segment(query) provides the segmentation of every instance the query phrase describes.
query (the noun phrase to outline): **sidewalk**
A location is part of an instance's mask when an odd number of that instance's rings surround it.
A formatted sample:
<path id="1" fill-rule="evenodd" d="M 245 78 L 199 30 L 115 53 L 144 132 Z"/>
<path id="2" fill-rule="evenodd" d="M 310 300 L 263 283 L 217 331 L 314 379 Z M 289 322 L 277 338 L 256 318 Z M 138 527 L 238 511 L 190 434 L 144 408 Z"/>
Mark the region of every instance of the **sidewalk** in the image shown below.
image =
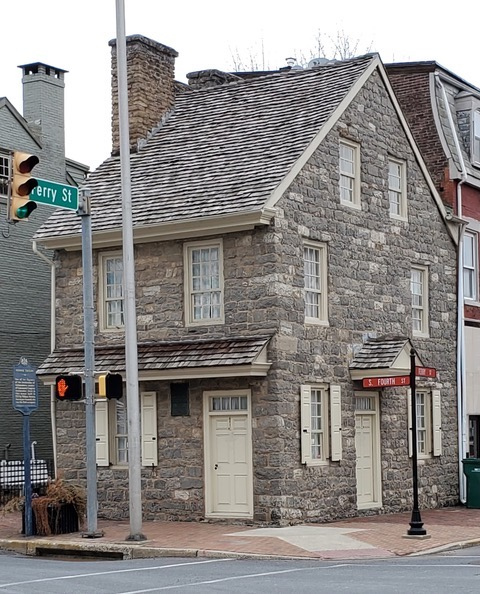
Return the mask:
<path id="1" fill-rule="evenodd" d="M 457 507 L 434 510 L 421 510 L 421 517 L 429 538 L 405 538 L 409 525 L 411 514 L 407 513 L 359 518 L 325 524 L 305 524 L 280 528 L 276 527 L 256 527 L 222 523 L 190 522 L 144 522 L 142 528 L 147 540 L 138 543 L 125 540 L 130 532 L 129 522 L 98 520 L 98 529 L 105 534 L 99 538 L 85 538 L 79 533 L 46 537 L 24 537 L 21 533 L 21 515 L 17 512 L 0 515 L 0 549 L 11 550 L 26 554 L 63 554 L 69 552 L 91 556 L 107 556 L 121 558 L 138 558 L 174 556 L 215 557 L 221 556 L 236 557 L 252 557 L 342 559 L 380 558 L 410 555 L 480 544 L 480 510 Z"/>

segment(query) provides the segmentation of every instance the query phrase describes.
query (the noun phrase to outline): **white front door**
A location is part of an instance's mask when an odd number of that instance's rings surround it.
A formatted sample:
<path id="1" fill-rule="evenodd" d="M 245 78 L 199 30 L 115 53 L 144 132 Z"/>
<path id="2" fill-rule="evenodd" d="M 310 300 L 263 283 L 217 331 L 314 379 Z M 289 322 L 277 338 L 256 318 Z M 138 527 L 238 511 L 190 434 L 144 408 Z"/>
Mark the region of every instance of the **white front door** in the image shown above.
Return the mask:
<path id="1" fill-rule="evenodd" d="M 251 443 L 251 426 L 249 409 L 249 395 L 244 391 L 229 391 L 227 392 L 210 392 L 205 394 L 206 404 L 206 429 L 207 433 L 205 437 L 206 453 L 206 515 L 221 517 L 253 517 L 253 489 Z"/>
<path id="2" fill-rule="evenodd" d="M 378 402 L 378 394 L 365 392 L 355 394 L 356 409 L 355 418 L 356 473 L 357 491 L 357 507 L 361 509 L 381 506 L 380 450 L 379 445 Z"/>

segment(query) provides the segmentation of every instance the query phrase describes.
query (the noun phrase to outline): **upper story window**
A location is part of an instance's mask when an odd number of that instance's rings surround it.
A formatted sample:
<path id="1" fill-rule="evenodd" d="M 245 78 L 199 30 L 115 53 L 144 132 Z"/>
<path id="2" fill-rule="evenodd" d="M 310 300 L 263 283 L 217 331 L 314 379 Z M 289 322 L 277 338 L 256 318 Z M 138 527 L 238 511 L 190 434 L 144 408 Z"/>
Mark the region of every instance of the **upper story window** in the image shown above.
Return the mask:
<path id="1" fill-rule="evenodd" d="M 413 267 L 411 271 L 411 286 L 412 308 L 412 331 L 414 336 L 429 336 L 428 323 L 428 269 L 425 267 Z"/>
<path id="2" fill-rule="evenodd" d="M 185 244 L 184 252 L 185 270 L 185 318 L 187 326 L 192 325 L 219 323 L 223 323 L 224 319 L 223 298 L 223 246 L 221 239 L 213 242 L 200 242 Z"/>
<path id="3" fill-rule="evenodd" d="M 360 153 L 358 145 L 341 140 L 339 148 L 339 162 L 340 184 L 340 202 L 345 205 L 360 209 Z"/>
<path id="4" fill-rule="evenodd" d="M 312 243 L 304 245 L 304 276 L 305 298 L 305 321 L 309 323 L 328 323 L 327 281 L 327 249 L 325 245 Z"/>
<path id="5" fill-rule="evenodd" d="M 477 234 L 467 232 L 464 234 L 463 245 L 463 269 L 464 297 L 465 299 L 476 300 L 478 299 L 478 253 Z"/>
<path id="6" fill-rule="evenodd" d="M 100 258 L 100 273 L 101 275 L 99 288 L 100 304 L 100 322 L 102 330 L 116 330 L 124 327 L 124 304 L 123 281 L 123 259 L 120 253 L 111 253 L 109 254 L 102 254 Z"/>
<path id="7" fill-rule="evenodd" d="M 406 168 L 404 162 L 392 159 L 389 159 L 388 166 L 388 188 L 390 211 L 391 218 L 406 219 L 407 217 L 406 181 Z"/>
<path id="8" fill-rule="evenodd" d="M 476 164 L 480 164 L 480 110 L 475 110 L 473 114 L 473 127 L 472 148 L 473 160 Z"/>
<path id="9" fill-rule="evenodd" d="M 9 156 L 5 154 L 0 154 L 0 196 L 8 196 L 9 173 L 10 169 L 9 170 L 10 161 Z"/>

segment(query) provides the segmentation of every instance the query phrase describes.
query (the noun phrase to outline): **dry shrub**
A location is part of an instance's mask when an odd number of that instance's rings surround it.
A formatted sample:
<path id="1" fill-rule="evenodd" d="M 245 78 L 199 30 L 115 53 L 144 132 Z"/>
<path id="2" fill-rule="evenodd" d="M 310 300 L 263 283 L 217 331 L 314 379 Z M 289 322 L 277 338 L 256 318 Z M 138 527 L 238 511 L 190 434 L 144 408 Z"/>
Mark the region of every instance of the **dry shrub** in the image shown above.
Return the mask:
<path id="1" fill-rule="evenodd" d="M 59 477 L 48 484 L 45 496 L 32 498 L 32 509 L 35 515 L 37 534 L 47 536 L 52 534 L 52 529 L 49 520 L 49 510 L 53 513 L 53 517 L 59 518 L 59 511 L 61 506 L 67 504 L 73 505 L 78 516 L 80 523 L 82 523 L 86 510 L 86 497 L 85 490 L 81 487 L 75 484 L 66 482 Z M 58 531 L 54 529 L 54 534 Z"/>
<path id="2" fill-rule="evenodd" d="M 1 507 L 1 511 L 2 515 L 7 515 L 5 514 L 24 510 L 23 509 L 24 503 L 24 497 L 16 496 L 18 497 L 13 497 L 9 500 Z"/>

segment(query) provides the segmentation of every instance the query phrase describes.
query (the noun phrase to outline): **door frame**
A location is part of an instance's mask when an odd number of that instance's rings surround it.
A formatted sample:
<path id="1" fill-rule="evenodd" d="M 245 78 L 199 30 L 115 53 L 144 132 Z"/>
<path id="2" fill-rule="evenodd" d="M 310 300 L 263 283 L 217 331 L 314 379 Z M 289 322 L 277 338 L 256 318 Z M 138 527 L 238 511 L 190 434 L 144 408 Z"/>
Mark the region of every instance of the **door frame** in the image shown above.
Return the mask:
<path id="1" fill-rule="evenodd" d="M 374 494 L 374 501 L 367 503 L 358 503 L 358 484 L 356 479 L 357 493 L 357 509 L 361 510 L 366 509 L 374 509 L 382 507 L 382 500 L 383 490 L 381 470 L 381 450 L 380 419 L 380 393 L 377 391 L 360 391 L 354 391 L 354 398 L 363 397 L 374 398 L 375 409 L 371 411 L 367 410 L 364 411 L 356 409 L 356 400 L 354 401 L 355 405 L 355 422 L 357 415 L 371 415 L 373 420 L 372 427 L 372 454 L 374 458 L 372 461 L 373 476 Z M 356 439 L 355 441 L 355 453 L 356 451 Z"/>
<path id="2" fill-rule="evenodd" d="M 253 519 L 253 458 L 252 435 L 251 400 L 251 389 L 237 390 L 212 390 L 203 392 L 204 456 L 204 486 L 205 508 L 205 517 L 210 518 L 240 518 Z M 250 472 L 248 490 L 249 509 L 247 513 L 232 513 L 230 514 L 213 512 L 213 494 L 211 453 L 211 419 L 216 416 L 244 416 L 247 420 L 246 451 L 246 455 L 249 462 Z M 247 396 L 247 410 L 228 410 L 210 411 L 210 398 L 216 396 Z"/>

